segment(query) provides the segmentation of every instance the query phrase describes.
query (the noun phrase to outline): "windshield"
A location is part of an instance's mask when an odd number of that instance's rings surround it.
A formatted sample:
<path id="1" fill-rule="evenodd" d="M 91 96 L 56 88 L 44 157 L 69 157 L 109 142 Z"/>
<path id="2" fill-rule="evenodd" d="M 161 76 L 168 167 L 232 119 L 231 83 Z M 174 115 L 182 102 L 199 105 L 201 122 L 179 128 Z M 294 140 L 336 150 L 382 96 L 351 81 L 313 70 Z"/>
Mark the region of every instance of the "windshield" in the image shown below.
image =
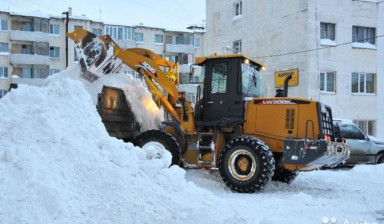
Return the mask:
<path id="1" fill-rule="evenodd" d="M 363 140 L 365 139 L 365 135 L 353 124 L 341 124 L 340 127 L 341 134 L 343 138 L 348 139 L 359 139 Z"/>
<path id="2" fill-rule="evenodd" d="M 242 74 L 242 93 L 244 97 L 261 97 L 262 95 L 262 75 L 261 71 L 258 71 L 258 66 L 252 62 L 248 62 L 248 63 L 245 62 L 241 64 Z"/>

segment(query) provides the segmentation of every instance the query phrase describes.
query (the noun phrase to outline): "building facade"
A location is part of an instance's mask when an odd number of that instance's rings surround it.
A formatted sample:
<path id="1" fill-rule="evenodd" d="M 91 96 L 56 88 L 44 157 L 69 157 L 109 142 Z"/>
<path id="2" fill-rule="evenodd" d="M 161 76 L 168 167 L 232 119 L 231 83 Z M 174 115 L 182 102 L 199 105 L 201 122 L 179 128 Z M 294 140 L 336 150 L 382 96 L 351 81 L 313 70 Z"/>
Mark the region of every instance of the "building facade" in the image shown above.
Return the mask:
<path id="1" fill-rule="evenodd" d="M 266 64 L 267 69 L 264 73 L 263 78 L 264 96 L 274 96 L 277 85 L 276 75 L 293 70 L 297 72 L 297 83 L 289 87 L 289 96 L 310 98 L 315 100 L 319 100 L 332 107 L 334 117 L 352 119 L 368 134 L 384 139 L 383 93 L 384 81 L 384 5 L 383 1 L 369 0 L 304 0 L 290 1 L 278 0 L 274 1 L 264 0 L 226 0 L 222 1 L 206 0 L 206 14 L 207 18 L 206 29 L 206 54 L 242 53 Z"/>
<path id="2" fill-rule="evenodd" d="M 67 26 L 67 20 L 65 15 L 56 17 L 52 16 L 28 14 L 18 14 L 0 11 L 0 98 L 8 92 L 11 83 L 22 83 L 39 85 L 43 79 L 66 68 L 67 64 L 70 66 L 74 63 L 78 63 L 73 41 L 69 39 L 67 50 L 65 33 Z M 91 20 L 84 16 L 73 16 L 71 8 L 68 11 L 68 31 L 71 32 L 78 28 L 83 28 L 99 35 L 109 34 L 122 48 L 145 48 L 153 51 L 162 57 L 180 64 L 181 83 L 189 83 L 190 79 L 189 75 L 190 67 L 196 56 L 204 55 L 204 32 L 196 31 L 172 31 L 160 28 L 142 26 L 131 26 L 111 24 L 105 24 L 101 22 Z M 124 72 L 137 76 L 139 75 L 127 67 L 124 67 Z"/>

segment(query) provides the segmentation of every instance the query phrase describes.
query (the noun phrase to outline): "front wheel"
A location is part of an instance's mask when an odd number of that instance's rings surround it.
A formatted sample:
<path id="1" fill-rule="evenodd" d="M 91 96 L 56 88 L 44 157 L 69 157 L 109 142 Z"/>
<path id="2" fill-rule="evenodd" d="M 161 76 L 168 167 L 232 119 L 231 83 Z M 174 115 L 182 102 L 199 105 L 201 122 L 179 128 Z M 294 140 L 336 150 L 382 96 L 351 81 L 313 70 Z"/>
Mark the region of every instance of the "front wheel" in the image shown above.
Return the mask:
<path id="1" fill-rule="evenodd" d="M 171 165 L 176 165 L 181 166 L 181 156 L 178 142 L 176 140 L 172 135 L 166 132 L 159 130 L 149 130 L 144 132 L 139 135 L 133 140 L 133 144 L 142 148 L 150 147 L 152 146 L 161 148 L 169 151 L 172 155 L 172 161 Z"/>
<path id="2" fill-rule="evenodd" d="M 378 155 L 377 158 L 376 164 L 383 164 L 384 162 L 384 153 L 382 153 Z"/>
<path id="3" fill-rule="evenodd" d="M 270 181 L 274 171 L 274 157 L 268 146 L 261 141 L 253 137 L 243 136 L 231 140 L 222 150 L 219 156 L 219 169 L 221 177 L 228 187 L 237 192 L 246 193 L 251 193 L 261 189 Z"/>

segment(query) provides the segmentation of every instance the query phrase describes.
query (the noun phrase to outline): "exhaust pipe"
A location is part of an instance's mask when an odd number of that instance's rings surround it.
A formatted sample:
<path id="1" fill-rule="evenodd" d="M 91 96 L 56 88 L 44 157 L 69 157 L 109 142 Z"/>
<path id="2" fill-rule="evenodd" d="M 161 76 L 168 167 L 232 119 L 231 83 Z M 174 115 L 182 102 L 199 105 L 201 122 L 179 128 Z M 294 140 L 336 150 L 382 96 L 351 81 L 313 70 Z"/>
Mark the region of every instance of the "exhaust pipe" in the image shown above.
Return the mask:
<path id="1" fill-rule="evenodd" d="M 288 83 L 289 81 L 292 77 L 292 75 L 289 75 L 289 77 L 288 75 L 284 81 L 284 85 L 283 89 L 280 88 L 276 90 L 276 94 L 275 97 L 287 97 L 288 95 Z"/>
<path id="2" fill-rule="evenodd" d="M 283 97 L 287 97 L 288 95 L 288 83 L 291 78 L 292 78 L 292 74 L 288 76 L 287 77 L 284 82 L 284 90 Z"/>

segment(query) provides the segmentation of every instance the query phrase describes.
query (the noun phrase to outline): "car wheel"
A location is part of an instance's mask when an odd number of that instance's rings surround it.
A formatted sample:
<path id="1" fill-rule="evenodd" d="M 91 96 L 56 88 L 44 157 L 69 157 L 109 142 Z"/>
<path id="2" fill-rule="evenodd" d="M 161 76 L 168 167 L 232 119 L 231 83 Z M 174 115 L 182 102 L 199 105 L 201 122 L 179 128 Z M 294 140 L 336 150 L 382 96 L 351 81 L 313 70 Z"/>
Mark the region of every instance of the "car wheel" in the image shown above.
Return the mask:
<path id="1" fill-rule="evenodd" d="M 377 156 L 376 164 L 380 164 L 384 163 L 384 153 L 381 153 L 381 154 Z"/>

